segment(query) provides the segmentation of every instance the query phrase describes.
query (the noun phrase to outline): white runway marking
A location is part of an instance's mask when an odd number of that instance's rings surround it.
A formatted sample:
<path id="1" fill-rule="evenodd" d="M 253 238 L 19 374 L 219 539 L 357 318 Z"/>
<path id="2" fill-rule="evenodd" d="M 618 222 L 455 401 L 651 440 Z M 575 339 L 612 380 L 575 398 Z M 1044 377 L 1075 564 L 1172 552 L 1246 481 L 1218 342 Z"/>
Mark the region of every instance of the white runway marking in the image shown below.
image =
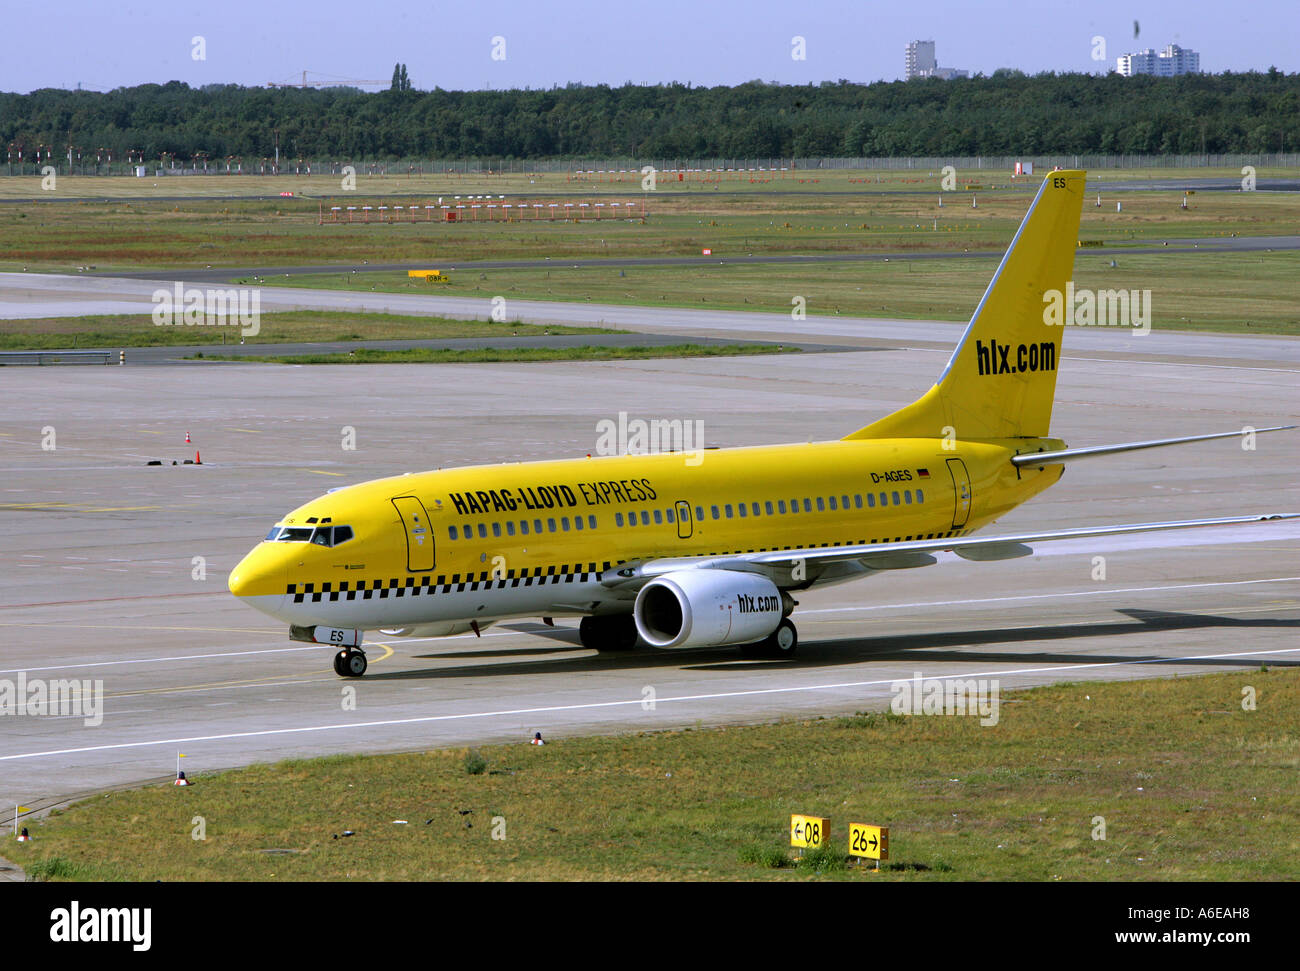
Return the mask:
<path id="1" fill-rule="evenodd" d="M 840 612 L 856 612 L 895 609 L 913 609 L 922 607 L 961 606 L 1071 597 L 1082 597 L 1144 592 L 1155 592 L 1167 590 L 1178 590 L 1298 581 L 1300 577 L 1282 577 L 1265 579 L 1211 582 L 1132 588 L 1105 589 L 1069 592 L 958 600 L 883 604 L 810 609 L 798 612 L 800 616 L 812 614 Z"/>
<path id="2" fill-rule="evenodd" d="M 37 667 L 10 669 L 0 669 L 0 674 L 40 671 L 58 670 L 87 667 L 97 667 L 126 664 L 155 663 L 174 661 L 185 661 L 214 658 L 301 651 L 320 650 L 327 645 L 311 645 L 309 646 L 235 652 L 230 652 L 185 656 L 127 659 L 99 662 L 89 662 Z"/>
<path id="3" fill-rule="evenodd" d="M 185 744 L 234 739 L 272 736 L 426 723 L 643 705 L 644 699 L 639 694 L 637 698 L 613 701 L 451 714 L 346 724 L 336 724 L 201 736 L 180 737 L 24 753 L 0 757 L 0 761 L 8 761 L 62 755 L 176 744 Z M 1082 669 L 1091 670 L 1125 665 L 1166 664 L 1193 661 L 1211 662 L 1218 660 L 1300 652 L 1300 647 L 1248 652 L 1149 659 L 1140 659 L 980 672 L 960 672 L 953 675 L 934 674 L 924 676 L 922 680 L 956 677 L 976 679 L 1016 675 L 1050 673 Z M 871 687 L 894 684 L 901 679 L 893 679 L 759 689 L 657 698 L 656 703 L 703 701 L 775 694 Z"/>

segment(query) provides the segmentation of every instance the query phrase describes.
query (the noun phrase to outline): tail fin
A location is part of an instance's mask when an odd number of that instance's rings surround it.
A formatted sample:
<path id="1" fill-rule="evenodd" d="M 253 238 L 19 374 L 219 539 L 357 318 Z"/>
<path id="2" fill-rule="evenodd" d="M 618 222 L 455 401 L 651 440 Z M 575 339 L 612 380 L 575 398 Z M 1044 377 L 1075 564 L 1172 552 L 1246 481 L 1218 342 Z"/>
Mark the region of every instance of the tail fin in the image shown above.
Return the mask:
<path id="1" fill-rule="evenodd" d="M 1083 199 L 1085 171 L 1054 171 L 1046 177 L 937 384 L 914 403 L 847 436 L 845 440 L 904 437 L 944 437 L 943 427 L 951 426 L 960 439 L 980 439 L 1048 436 L 1063 328 L 1045 323 L 1045 295 L 1051 290 L 1063 295 L 1071 277 Z"/>

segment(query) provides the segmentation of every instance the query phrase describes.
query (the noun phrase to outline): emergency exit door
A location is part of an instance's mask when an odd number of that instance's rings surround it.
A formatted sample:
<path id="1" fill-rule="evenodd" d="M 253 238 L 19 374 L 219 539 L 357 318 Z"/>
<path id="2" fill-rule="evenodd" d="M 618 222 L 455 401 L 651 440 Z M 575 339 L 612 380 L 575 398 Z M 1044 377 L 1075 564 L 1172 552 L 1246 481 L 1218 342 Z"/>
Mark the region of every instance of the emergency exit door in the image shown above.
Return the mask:
<path id="1" fill-rule="evenodd" d="M 947 465 L 953 482 L 955 499 L 953 522 L 953 529 L 959 529 L 965 526 L 969 516 L 972 498 L 970 481 L 967 469 L 963 461 L 957 458 L 947 459 Z"/>
<path id="2" fill-rule="evenodd" d="M 693 532 L 693 518 L 690 504 L 684 500 L 678 500 L 675 504 L 678 534 L 680 539 L 687 539 L 691 537 Z"/>
<path id="3" fill-rule="evenodd" d="M 408 557 L 408 570 L 412 572 L 426 572 L 434 569 L 435 561 L 435 548 L 433 532 L 427 513 L 421 501 L 417 497 L 410 496 L 391 499 L 402 520 L 405 532 Z"/>

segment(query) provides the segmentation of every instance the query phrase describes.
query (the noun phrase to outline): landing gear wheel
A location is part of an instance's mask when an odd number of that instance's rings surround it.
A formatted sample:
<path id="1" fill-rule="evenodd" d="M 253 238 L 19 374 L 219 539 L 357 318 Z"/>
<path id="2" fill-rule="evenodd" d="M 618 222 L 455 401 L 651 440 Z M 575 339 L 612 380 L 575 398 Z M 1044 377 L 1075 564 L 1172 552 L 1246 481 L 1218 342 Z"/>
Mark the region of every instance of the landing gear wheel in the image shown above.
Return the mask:
<path id="1" fill-rule="evenodd" d="M 368 666 L 367 658 L 363 651 L 356 649 L 351 649 L 340 652 L 335 658 L 335 670 L 341 677 L 360 677 L 364 675 Z"/>
<path id="2" fill-rule="evenodd" d="M 584 647 L 601 652 L 622 652 L 631 650 L 636 647 L 638 635 L 634 619 L 631 614 L 598 617 L 592 616 L 582 618 L 579 628 L 580 638 Z"/>
<path id="3" fill-rule="evenodd" d="M 780 623 L 775 631 L 762 641 L 741 646 L 742 656 L 754 658 L 773 658 L 780 659 L 793 657 L 797 653 L 798 638 L 796 628 L 789 619 L 785 618 Z"/>

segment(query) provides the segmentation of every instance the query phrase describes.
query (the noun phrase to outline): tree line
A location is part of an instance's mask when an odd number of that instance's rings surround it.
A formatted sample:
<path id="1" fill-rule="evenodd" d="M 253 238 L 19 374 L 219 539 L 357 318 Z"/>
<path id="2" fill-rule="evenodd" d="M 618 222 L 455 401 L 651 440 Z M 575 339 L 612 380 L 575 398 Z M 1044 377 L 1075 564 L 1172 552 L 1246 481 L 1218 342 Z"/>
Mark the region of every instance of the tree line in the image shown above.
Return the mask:
<path id="1" fill-rule="evenodd" d="M 734 86 L 644 85 L 586 85 L 499 91 L 415 91 L 397 69 L 392 90 L 365 92 L 352 88 L 267 88 L 212 84 L 197 88 L 175 81 L 100 92 L 44 89 L 25 94 L 0 94 L 0 139 L 13 161 L 32 161 L 42 145 L 64 158 L 70 143 L 87 156 L 103 150 L 119 160 L 136 151 L 146 159 L 259 158 L 272 155 L 278 142 L 282 158 L 370 160 L 408 158 L 582 159 L 968 156 L 972 155 L 1251 153 L 1300 150 L 1300 75 L 1268 71 L 1165 78 L 1054 74 L 1028 75 L 1008 70 L 948 82 L 936 79 L 858 84 L 842 81 L 800 86 L 750 82 Z"/>

